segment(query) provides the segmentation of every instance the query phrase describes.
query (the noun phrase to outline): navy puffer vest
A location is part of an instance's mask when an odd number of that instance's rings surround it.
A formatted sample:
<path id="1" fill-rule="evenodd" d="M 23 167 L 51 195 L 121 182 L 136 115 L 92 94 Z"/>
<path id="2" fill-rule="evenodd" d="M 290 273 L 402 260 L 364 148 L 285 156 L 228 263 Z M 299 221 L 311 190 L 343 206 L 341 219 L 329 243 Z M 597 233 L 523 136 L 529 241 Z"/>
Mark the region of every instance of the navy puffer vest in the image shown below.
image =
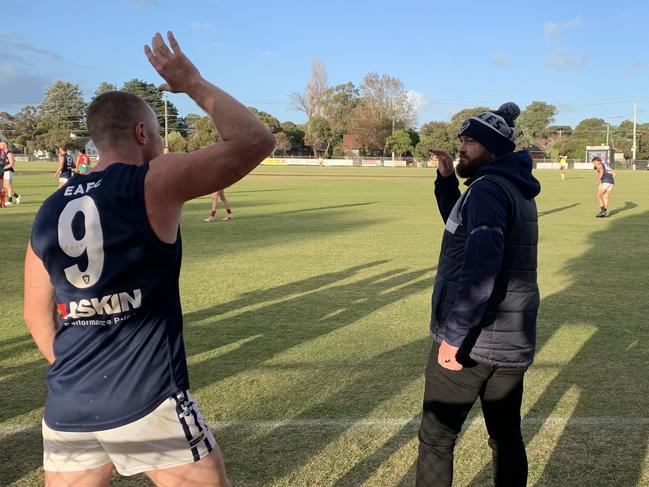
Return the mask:
<path id="1" fill-rule="evenodd" d="M 469 334 L 460 348 L 459 357 L 468 355 L 477 362 L 503 367 L 527 367 L 532 363 L 535 351 L 536 331 L 536 322 L 540 299 L 537 281 L 538 216 L 534 199 L 526 199 L 514 184 L 502 176 L 490 174 L 477 179 L 458 200 L 446 223 L 432 300 L 431 333 L 436 341 L 441 342 L 444 337 L 444 322 L 455 301 L 465 254 L 465 247 L 468 236 L 462 220 L 463 209 L 471 195 L 471 187 L 484 179 L 495 183 L 508 195 L 510 202 L 508 226 L 505 230 L 505 246 L 501 270 L 496 278 L 493 292 L 479 326 Z"/>

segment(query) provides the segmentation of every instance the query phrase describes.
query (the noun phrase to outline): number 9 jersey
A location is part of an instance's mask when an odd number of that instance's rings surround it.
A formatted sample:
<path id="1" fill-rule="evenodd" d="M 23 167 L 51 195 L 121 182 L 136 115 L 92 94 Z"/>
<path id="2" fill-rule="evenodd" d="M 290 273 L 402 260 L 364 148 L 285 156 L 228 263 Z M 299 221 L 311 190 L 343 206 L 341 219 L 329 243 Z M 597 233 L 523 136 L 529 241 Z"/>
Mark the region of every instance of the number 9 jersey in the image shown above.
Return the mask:
<path id="1" fill-rule="evenodd" d="M 181 260 L 180 232 L 174 244 L 163 243 L 154 233 L 147 219 L 144 197 L 144 180 L 149 166 L 114 163 L 102 171 L 90 173 L 82 178 L 74 178 L 46 200 L 38 212 L 32 229 L 31 244 L 34 252 L 43 262 L 54 288 L 54 297 L 58 312 L 57 332 L 54 341 L 55 361 L 47 372 L 48 397 L 45 408 L 44 421 L 51 429 L 63 431 L 94 431 L 122 426 L 147 415 L 168 397 L 189 387 L 182 331 L 182 316 L 178 284 Z"/>

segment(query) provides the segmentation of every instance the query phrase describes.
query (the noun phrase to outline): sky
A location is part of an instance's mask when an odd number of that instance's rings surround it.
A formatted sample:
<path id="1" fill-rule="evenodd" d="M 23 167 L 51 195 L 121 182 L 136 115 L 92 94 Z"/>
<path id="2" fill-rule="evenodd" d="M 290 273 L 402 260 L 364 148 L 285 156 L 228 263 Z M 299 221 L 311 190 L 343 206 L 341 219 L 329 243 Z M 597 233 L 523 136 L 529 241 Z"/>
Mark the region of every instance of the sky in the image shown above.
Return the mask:
<path id="1" fill-rule="evenodd" d="M 163 82 L 145 58 L 143 47 L 156 31 L 173 30 L 185 53 L 194 61 L 204 77 L 248 105 L 270 113 L 282 121 L 304 122 L 305 116 L 291 105 L 289 94 L 304 91 L 314 59 L 321 59 L 326 66 L 330 85 L 352 81 L 357 87 L 368 72 L 397 76 L 416 100 L 420 124 L 435 120 L 447 120 L 460 109 L 478 106 L 497 108 L 502 102 L 513 101 L 523 108 L 534 100 L 555 104 L 559 110 L 554 123 L 574 126 L 584 118 L 599 117 L 614 125 L 632 117 L 634 98 L 638 103 L 638 122 L 649 122 L 649 51 L 646 40 L 649 2 L 642 0 L 572 0 L 536 2 L 512 1 L 473 1 L 373 0 L 284 1 L 210 0 L 176 2 L 164 0 L 0 0 L 0 111 L 17 112 L 24 105 L 39 105 L 47 85 L 58 79 L 78 83 L 88 100 L 103 80 L 119 86 L 133 77 L 157 84 Z M 201 112 L 194 102 L 184 94 L 169 95 L 181 114 Z"/>

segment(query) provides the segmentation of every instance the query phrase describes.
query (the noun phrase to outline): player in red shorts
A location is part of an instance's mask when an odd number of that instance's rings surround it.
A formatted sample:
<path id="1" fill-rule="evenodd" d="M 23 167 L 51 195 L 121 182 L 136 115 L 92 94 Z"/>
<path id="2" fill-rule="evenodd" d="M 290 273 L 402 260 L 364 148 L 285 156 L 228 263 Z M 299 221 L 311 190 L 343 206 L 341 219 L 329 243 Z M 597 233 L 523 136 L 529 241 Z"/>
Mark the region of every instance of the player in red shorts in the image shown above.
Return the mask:
<path id="1" fill-rule="evenodd" d="M 211 209 L 210 216 L 203 221 L 207 222 L 211 222 L 215 221 L 216 212 L 218 205 L 219 200 L 221 201 L 226 211 L 226 215 L 221 219 L 224 221 L 232 220 L 233 217 L 232 212 L 226 197 L 223 190 L 211 194 L 212 201 L 212 205 Z"/>

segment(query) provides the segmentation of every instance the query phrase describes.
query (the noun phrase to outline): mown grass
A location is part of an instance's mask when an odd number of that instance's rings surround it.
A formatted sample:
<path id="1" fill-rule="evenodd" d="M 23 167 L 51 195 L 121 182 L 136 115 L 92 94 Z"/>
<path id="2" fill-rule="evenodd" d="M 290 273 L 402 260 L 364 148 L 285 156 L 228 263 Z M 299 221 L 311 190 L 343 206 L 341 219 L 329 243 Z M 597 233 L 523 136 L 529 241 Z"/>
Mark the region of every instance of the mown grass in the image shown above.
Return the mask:
<path id="1" fill-rule="evenodd" d="M 181 283 L 191 384 L 207 422 L 214 425 L 234 486 L 378 486 L 414 484 L 417 419 L 421 405 L 424 365 L 430 344 L 428 336 L 429 303 L 442 229 L 433 194 L 433 171 L 422 169 L 265 167 L 227 191 L 236 218 L 231 222 L 203 223 L 211 202 L 206 197 L 188 203 L 183 215 L 184 260 Z M 537 201 L 540 213 L 539 282 L 542 292 L 537 361 L 526 376 L 524 431 L 530 463 L 530 486 L 649 486 L 649 439 L 647 305 L 649 209 L 647 172 L 620 172 L 611 203 L 612 217 L 596 220 L 594 172 L 573 170 L 563 182 L 555 171 L 538 171 L 544 189 Z M 14 184 L 24 196 L 22 205 L 0 210 L 2 305 L 0 326 L 0 485 L 40 486 L 41 447 L 39 425 L 46 393 L 44 382 L 45 365 L 22 324 L 22 259 L 33 216 L 45 196 L 55 189 L 52 164 L 23 163 Z M 456 449 L 456 486 L 490 485 L 490 455 L 478 409 L 467 426 Z M 149 485 L 145 478 L 115 478 L 114 485 Z"/>

